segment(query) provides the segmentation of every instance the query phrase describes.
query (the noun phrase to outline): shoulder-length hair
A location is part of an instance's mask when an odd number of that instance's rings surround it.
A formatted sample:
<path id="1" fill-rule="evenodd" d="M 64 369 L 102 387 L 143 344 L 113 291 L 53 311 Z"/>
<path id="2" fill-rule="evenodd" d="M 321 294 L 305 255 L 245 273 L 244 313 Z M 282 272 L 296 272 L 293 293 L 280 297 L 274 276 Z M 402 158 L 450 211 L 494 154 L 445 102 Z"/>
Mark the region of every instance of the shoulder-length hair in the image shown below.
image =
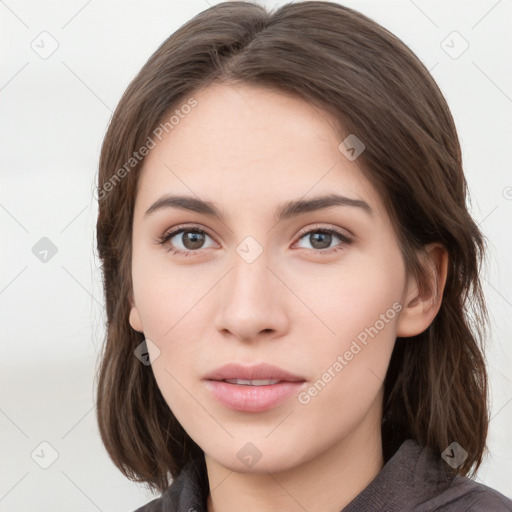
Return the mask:
<path id="1" fill-rule="evenodd" d="M 403 440 L 410 437 L 440 453 L 455 440 L 469 455 L 457 471 L 464 475 L 475 471 L 482 461 L 488 425 L 487 378 L 482 348 L 488 317 L 479 276 L 486 241 L 467 210 L 467 188 L 457 133 L 448 105 L 430 73 L 408 47 L 382 26 L 352 9 L 331 2 L 307 1 L 287 4 L 273 12 L 248 2 L 223 2 L 200 13 L 165 40 L 132 81 L 119 102 L 104 139 L 99 163 L 97 245 L 102 266 L 107 316 L 107 334 L 98 374 L 97 413 L 101 437 L 110 456 L 127 478 L 146 483 L 151 489 L 164 491 L 189 460 L 203 452 L 181 427 L 161 395 L 150 366 L 143 365 L 133 354 L 145 337 L 130 327 L 132 225 L 138 175 L 145 155 L 162 128 L 172 129 L 172 113 L 184 112 L 195 92 L 218 80 L 271 87 L 298 96 L 320 107 L 339 120 L 340 142 L 349 134 L 355 134 L 366 146 L 358 161 L 363 173 L 381 194 L 396 230 L 408 273 L 416 277 L 420 290 L 426 290 L 429 282 L 417 255 L 427 243 L 440 242 L 449 254 L 448 272 L 440 310 L 429 327 L 416 337 L 397 339 L 384 385 L 382 434 L 384 457 L 387 461 Z"/>

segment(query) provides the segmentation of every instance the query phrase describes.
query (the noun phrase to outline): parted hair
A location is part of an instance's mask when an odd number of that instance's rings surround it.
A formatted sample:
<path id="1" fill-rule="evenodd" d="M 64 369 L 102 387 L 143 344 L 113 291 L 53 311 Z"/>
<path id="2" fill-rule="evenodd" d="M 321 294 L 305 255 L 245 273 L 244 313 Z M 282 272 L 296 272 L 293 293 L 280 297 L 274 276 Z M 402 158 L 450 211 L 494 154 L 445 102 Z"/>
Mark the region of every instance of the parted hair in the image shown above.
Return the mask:
<path id="1" fill-rule="evenodd" d="M 191 458 L 202 457 L 202 451 L 179 424 L 161 394 L 150 366 L 144 365 L 133 353 L 145 338 L 128 324 L 132 295 L 131 263 L 133 214 L 139 173 L 144 161 L 139 151 L 154 135 L 155 129 L 199 90 L 215 82 L 241 83 L 267 87 L 298 96 L 325 110 L 339 122 L 340 143 L 348 134 L 355 134 L 366 146 L 356 163 L 383 198 L 397 234 L 407 271 L 417 279 L 420 290 L 426 290 L 430 280 L 418 256 L 427 244 L 437 241 L 447 249 L 449 262 L 440 310 L 425 332 L 410 338 L 397 338 L 384 384 L 382 435 L 384 457 L 387 461 L 404 439 L 411 438 L 439 454 L 455 440 L 469 455 L 456 472 L 463 475 L 473 474 L 482 461 L 489 422 L 487 380 L 483 346 L 487 331 L 488 317 L 479 274 L 485 255 L 485 239 L 468 211 L 469 198 L 457 132 L 447 102 L 428 70 L 402 41 L 368 17 L 336 3 L 317 1 L 289 3 L 273 11 L 249 2 L 224 2 L 202 11 L 167 38 L 127 87 L 112 117 L 102 145 L 97 185 L 98 213 L 96 232 L 106 305 L 107 329 L 97 375 L 97 416 L 102 440 L 115 465 L 129 478 L 163 492 Z"/>

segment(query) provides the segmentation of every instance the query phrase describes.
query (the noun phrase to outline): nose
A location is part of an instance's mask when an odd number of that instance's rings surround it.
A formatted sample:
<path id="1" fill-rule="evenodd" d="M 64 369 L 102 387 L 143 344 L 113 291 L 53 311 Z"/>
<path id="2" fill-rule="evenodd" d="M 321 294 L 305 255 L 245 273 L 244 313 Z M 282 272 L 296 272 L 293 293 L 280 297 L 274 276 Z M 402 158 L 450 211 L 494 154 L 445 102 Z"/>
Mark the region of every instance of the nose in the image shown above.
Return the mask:
<path id="1" fill-rule="evenodd" d="M 267 254 L 264 250 L 255 261 L 249 262 L 235 253 L 233 260 L 233 267 L 221 284 L 218 309 L 215 322 L 215 328 L 225 336 L 248 342 L 260 339 L 274 339 L 284 335 L 289 327 L 289 318 L 286 303 L 288 297 L 286 287 L 281 280 L 277 277 L 278 273 L 274 268 L 270 268 Z"/>

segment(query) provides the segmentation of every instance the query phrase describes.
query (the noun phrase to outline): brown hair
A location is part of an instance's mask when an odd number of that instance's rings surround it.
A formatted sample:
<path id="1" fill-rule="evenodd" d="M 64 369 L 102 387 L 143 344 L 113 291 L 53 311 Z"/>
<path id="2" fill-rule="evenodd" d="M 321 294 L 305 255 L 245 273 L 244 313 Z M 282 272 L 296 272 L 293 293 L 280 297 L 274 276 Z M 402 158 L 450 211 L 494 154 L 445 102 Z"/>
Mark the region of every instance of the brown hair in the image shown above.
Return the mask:
<path id="1" fill-rule="evenodd" d="M 271 13 L 257 5 L 244 2 L 224 2 L 201 12 L 169 37 L 151 57 L 126 90 L 117 107 L 104 140 L 99 164 L 97 242 L 103 272 L 108 331 L 98 375 L 97 412 L 101 437 L 113 461 L 127 477 L 163 491 L 191 458 L 203 454 L 172 414 L 160 392 L 150 366 L 142 365 L 133 352 L 145 337 L 130 327 L 132 224 L 138 172 L 144 160 L 136 153 L 170 112 L 188 101 L 195 91 L 221 80 L 270 87 L 295 94 L 327 111 L 340 121 L 340 141 L 352 132 L 367 146 L 358 160 L 363 172 L 383 197 L 397 233 L 407 269 L 425 290 L 427 276 L 416 255 L 427 243 L 440 242 L 449 254 L 448 274 L 440 310 L 428 329 L 413 338 L 397 339 L 384 386 L 383 420 L 382 429 L 385 461 L 408 436 L 440 453 L 454 440 L 469 453 L 457 472 L 465 475 L 477 469 L 483 458 L 488 422 L 486 370 L 481 348 L 488 318 L 479 277 L 485 246 L 483 236 L 466 208 L 467 188 L 457 133 L 447 103 L 431 75 L 410 49 L 390 32 L 358 12 L 335 3 L 310 1 L 288 4 Z"/>

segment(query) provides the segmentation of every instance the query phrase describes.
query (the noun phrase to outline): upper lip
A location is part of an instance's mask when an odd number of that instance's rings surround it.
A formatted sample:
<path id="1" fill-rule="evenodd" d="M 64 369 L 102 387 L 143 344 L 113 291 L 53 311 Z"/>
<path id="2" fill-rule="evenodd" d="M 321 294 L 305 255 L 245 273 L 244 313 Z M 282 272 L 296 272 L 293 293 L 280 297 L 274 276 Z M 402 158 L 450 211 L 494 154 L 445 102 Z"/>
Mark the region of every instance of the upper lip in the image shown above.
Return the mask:
<path id="1" fill-rule="evenodd" d="M 258 380 L 264 380 L 269 379 L 293 382 L 303 382 L 305 379 L 276 366 L 264 363 L 253 365 L 245 365 L 234 363 L 229 363 L 218 368 L 207 374 L 204 378 L 206 380 L 214 380 L 219 381 L 231 379 Z"/>

